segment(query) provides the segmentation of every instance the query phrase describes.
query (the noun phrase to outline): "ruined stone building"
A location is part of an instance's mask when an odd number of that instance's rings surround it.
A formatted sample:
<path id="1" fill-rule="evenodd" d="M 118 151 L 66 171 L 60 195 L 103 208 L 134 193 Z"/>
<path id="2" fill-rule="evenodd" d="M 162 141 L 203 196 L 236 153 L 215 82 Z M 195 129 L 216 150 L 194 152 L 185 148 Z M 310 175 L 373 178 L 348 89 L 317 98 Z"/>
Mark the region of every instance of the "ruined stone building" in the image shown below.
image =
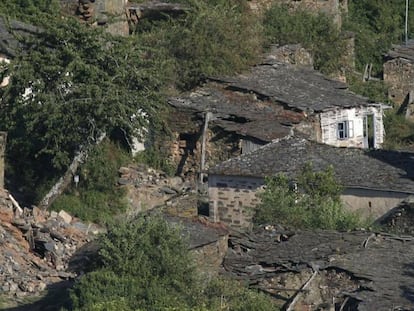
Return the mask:
<path id="1" fill-rule="evenodd" d="M 414 120 L 414 109 L 412 105 L 414 101 L 414 40 L 410 40 L 406 43 L 408 44 L 396 45 L 385 55 L 385 62 L 383 66 L 383 75 L 384 81 L 388 87 L 388 95 L 390 100 L 398 106 L 403 106 L 402 109 L 406 111 L 407 117 Z"/>
<path id="2" fill-rule="evenodd" d="M 179 174 L 184 173 L 190 169 L 194 172 L 200 172 L 201 156 L 204 151 L 207 164 L 204 169 L 219 162 L 242 153 L 248 153 L 274 140 L 289 136 L 295 131 L 315 141 L 338 147 L 380 148 L 384 139 L 383 112 L 384 106 L 379 103 L 374 103 L 347 90 L 347 86 L 343 83 L 331 80 L 311 68 L 297 67 L 270 58 L 240 76 L 211 79 L 203 86 L 178 98 L 169 99 L 169 104 L 175 108 L 170 122 L 174 137 L 172 151 L 174 163 L 179 163 Z M 207 112 L 210 116 L 206 126 L 207 132 L 203 136 Z M 201 147 L 205 136 L 205 148 Z"/>
<path id="3" fill-rule="evenodd" d="M 251 226 L 251 220 L 255 208 L 259 203 L 259 198 L 255 195 L 263 188 L 265 176 L 274 176 L 282 172 L 293 180 L 307 163 L 312 163 L 315 170 L 320 171 L 332 165 L 336 178 L 344 187 L 341 198 L 346 209 L 359 212 L 364 216 L 374 219 L 379 218 L 398 205 L 409 196 L 414 194 L 414 153 L 408 153 L 380 150 L 363 150 L 355 148 L 338 148 L 297 137 L 291 137 L 275 141 L 248 154 L 242 155 L 219 164 L 209 170 L 208 188 L 209 192 L 209 215 L 213 221 L 225 223 L 233 227 L 244 228 Z"/>

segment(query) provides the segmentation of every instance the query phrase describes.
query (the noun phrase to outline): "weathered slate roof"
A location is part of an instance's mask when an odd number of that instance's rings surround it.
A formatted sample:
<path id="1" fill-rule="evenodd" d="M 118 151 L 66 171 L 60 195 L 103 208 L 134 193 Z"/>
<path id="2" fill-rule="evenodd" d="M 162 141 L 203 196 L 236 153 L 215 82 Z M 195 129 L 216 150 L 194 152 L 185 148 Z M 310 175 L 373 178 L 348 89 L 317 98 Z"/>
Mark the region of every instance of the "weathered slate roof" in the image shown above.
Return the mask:
<path id="1" fill-rule="evenodd" d="M 339 284 L 340 290 L 339 295 L 354 298 L 357 302 L 357 307 L 343 310 L 411 310 L 414 303 L 414 266 L 413 262 L 414 254 L 414 237 L 407 236 L 400 237 L 387 234 L 364 232 L 304 231 L 285 234 L 281 231 L 260 229 L 251 234 L 230 236 L 229 245 L 233 245 L 233 249 L 229 248 L 223 264 L 225 269 L 230 275 L 249 281 L 252 285 L 257 283 L 261 287 L 265 287 L 266 281 L 289 272 L 299 272 L 307 269 L 316 268 L 320 271 L 336 271 L 340 274 L 344 272 L 352 279 L 359 283 L 353 291 L 349 292 Z"/>
<path id="2" fill-rule="evenodd" d="M 211 124 L 219 126 L 227 131 L 236 133 L 245 136 L 253 137 L 265 142 L 269 142 L 275 139 L 284 137 L 290 133 L 290 125 L 298 123 L 306 117 L 303 114 L 285 109 L 268 101 L 258 101 L 255 95 L 241 93 L 225 89 L 222 86 L 211 83 L 183 97 L 169 99 L 169 104 L 175 108 L 187 110 L 200 114 L 200 118 L 203 118 L 203 112 L 208 111 L 212 112 L 214 118 Z"/>
<path id="3" fill-rule="evenodd" d="M 398 58 L 402 58 L 407 60 L 411 62 L 414 62 L 414 39 L 410 39 L 412 40 L 408 40 L 407 44 L 397 45 L 393 45 L 392 49 L 386 54 L 386 58 L 391 59 Z"/>
<path id="4" fill-rule="evenodd" d="M 341 82 L 335 81 L 327 78 L 317 71 L 307 67 L 297 67 L 284 63 L 276 61 L 270 61 L 254 67 L 248 73 L 234 77 L 217 78 L 216 81 L 227 83 L 230 88 L 254 93 L 261 97 L 267 98 L 274 102 L 278 102 L 289 108 L 307 112 L 318 112 L 340 108 L 347 108 L 371 105 L 375 104 L 365 98 L 355 94 L 347 90 L 347 85 Z"/>
<path id="5" fill-rule="evenodd" d="M 337 178 L 344 187 L 355 188 L 363 188 L 414 193 L 414 153 L 380 150 L 374 150 L 368 151 L 355 148 L 339 148 L 309 141 L 303 138 L 291 137 L 270 143 L 250 153 L 225 161 L 210 169 L 208 174 L 259 177 L 272 176 L 283 172 L 293 179 L 306 163 L 311 162 L 316 170 L 322 170 L 332 164 Z"/>
<path id="6" fill-rule="evenodd" d="M 217 242 L 220 238 L 229 234 L 228 230 L 223 226 L 219 224 L 210 223 L 201 219 L 190 219 L 181 217 L 165 216 L 165 219 L 171 224 L 179 226 L 182 234 L 184 238 L 188 241 L 190 250 L 205 246 L 206 245 Z"/>
<path id="7" fill-rule="evenodd" d="M 15 57 L 19 49 L 22 48 L 22 45 L 18 38 L 26 37 L 32 35 L 39 33 L 41 31 L 38 27 L 14 20 L 8 20 L 1 16 L 0 17 L 0 53 L 6 56 L 11 58 Z"/>

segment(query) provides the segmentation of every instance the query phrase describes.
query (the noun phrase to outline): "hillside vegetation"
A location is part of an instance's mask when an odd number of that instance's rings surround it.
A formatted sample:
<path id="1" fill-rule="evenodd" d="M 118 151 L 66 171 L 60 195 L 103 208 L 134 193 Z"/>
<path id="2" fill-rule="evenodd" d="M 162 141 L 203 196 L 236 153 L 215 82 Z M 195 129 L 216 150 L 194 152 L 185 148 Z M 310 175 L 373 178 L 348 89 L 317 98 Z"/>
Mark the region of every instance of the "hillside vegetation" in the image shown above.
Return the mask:
<path id="1" fill-rule="evenodd" d="M 112 36 L 99 28 L 86 25 L 69 16 L 61 16 L 58 0 L 8 0 L 0 2 L 0 14 L 9 19 L 17 19 L 40 26 L 41 32 L 31 37 L 19 38 L 24 47 L 10 65 L 1 65 L 1 76 L 11 76 L 10 85 L 0 89 L 0 129 L 8 132 L 7 155 L 7 187 L 23 195 L 27 204 L 35 204 L 65 171 L 78 151 L 93 144 L 106 134 L 106 139 L 91 151 L 88 160 L 77 170 L 81 180 L 78 187 L 72 187 L 55 202 L 55 209 L 68 209 L 75 215 L 91 221 L 104 222 L 125 210 L 123 194 L 116 186 L 117 168 L 131 159 L 128 150 L 133 137 L 139 137 L 148 131 L 151 140 L 168 132 L 163 116 L 167 113 L 166 98 L 199 85 L 207 76 L 230 75 L 241 72 L 257 62 L 270 44 L 302 43 L 314 56 L 316 68 L 327 74 L 337 73 L 341 68 L 342 42 L 340 33 L 327 16 L 310 14 L 304 11 L 290 12 L 283 6 L 274 5 L 260 17 L 249 10 L 247 0 L 180 0 L 190 9 L 180 17 L 145 21 L 127 38 Z M 108 233 L 99 240 L 100 251 L 93 269 L 78 281 L 71 292 L 72 310 L 197 310 L 202 311 L 235 310 L 268 311 L 276 308 L 266 295 L 246 289 L 242 284 L 217 279 L 203 280 L 192 266 L 190 255 L 178 229 L 157 218 L 142 218 L 120 222 L 113 221 L 108 226 Z M 302 186 L 306 191 L 300 198 L 291 189 L 283 176 L 268 181 L 269 190 L 263 194 L 264 207 L 255 220 L 260 223 L 275 219 L 274 209 L 265 208 L 280 202 L 278 213 L 284 213 L 286 222 L 302 227 L 344 229 L 359 225 L 354 215 L 345 214 L 338 203 L 338 190 L 329 171 L 321 175 L 333 188 L 310 189 L 305 176 L 319 177 L 306 170 Z M 393 44 L 402 40 L 404 9 L 402 1 L 352 0 L 344 28 L 356 33 L 356 67 L 361 71 L 367 63 L 373 63 L 375 75 L 381 76 L 382 54 Z M 384 85 L 377 81 L 361 83 L 360 78 L 350 75 L 352 90 L 377 100 L 387 100 Z M 402 125 L 402 119 L 391 115 L 388 125 L 395 141 L 401 136 L 412 140 L 414 127 Z M 150 152 L 139 157 L 151 163 L 166 163 Z M 301 208 L 294 214 L 286 212 L 294 205 Z M 322 206 L 315 214 L 312 208 L 316 205 Z M 298 198 L 303 204 L 295 205 Z"/>

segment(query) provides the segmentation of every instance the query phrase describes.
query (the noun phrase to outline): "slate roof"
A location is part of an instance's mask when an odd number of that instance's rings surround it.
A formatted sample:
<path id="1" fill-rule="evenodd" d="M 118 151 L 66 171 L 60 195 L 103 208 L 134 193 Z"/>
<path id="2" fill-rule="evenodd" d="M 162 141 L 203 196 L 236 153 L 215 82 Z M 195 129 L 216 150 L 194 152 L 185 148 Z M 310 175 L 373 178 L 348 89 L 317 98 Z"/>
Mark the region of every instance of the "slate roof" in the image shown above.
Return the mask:
<path id="1" fill-rule="evenodd" d="M 414 153 L 379 150 L 368 151 L 355 148 L 339 148 L 309 141 L 305 139 L 296 137 L 290 137 L 266 145 L 250 153 L 225 161 L 209 170 L 209 174 L 258 177 L 273 176 L 279 173 L 284 173 L 293 179 L 306 163 L 311 162 L 315 170 L 323 170 L 332 164 L 337 178 L 343 186 L 350 188 L 362 188 L 405 192 L 414 194 Z"/>
<path id="2" fill-rule="evenodd" d="M 21 38 L 36 34 L 40 32 L 40 28 L 19 21 L 13 20 L 8 20 L 1 16 L 0 17 L 0 54 L 13 58 L 17 55 L 18 50 L 22 48 Z"/>
<path id="3" fill-rule="evenodd" d="M 249 235 L 238 237 L 234 235 L 230 237 L 229 245 L 234 245 L 227 252 L 223 265 L 228 274 L 263 288 L 268 284 L 273 285 L 267 280 L 278 279 L 287 284 L 292 277 L 292 271 L 296 275 L 301 271 L 308 270 L 312 267 L 317 267 L 323 276 L 325 271 L 335 271 L 337 275 L 344 273 L 349 276 L 341 280 L 339 276 L 330 280 L 329 286 L 338 287 L 337 296 L 348 297 L 355 301 L 355 305 L 346 307 L 342 310 L 358 310 L 362 311 L 379 310 L 413 310 L 414 298 L 414 241 L 412 236 L 399 237 L 384 233 L 360 232 L 312 231 L 301 231 L 290 233 L 259 229 Z M 276 298 L 286 301 L 285 308 L 291 302 L 283 288 L 277 292 Z M 353 289 L 346 286 L 345 279 L 350 279 L 357 283 L 357 287 Z M 285 235 L 285 239 L 276 239 L 281 233 Z M 237 249 L 247 249 L 247 252 L 236 252 Z M 313 291 L 310 285 L 309 297 Z"/>
<path id="4" fill-rule="evenodd" d="M 291 109 L 308 112 L 320 112 L 340 108 L 347 108 L 363 106 L 378 105 L 361 96 L 355 94 L 349 91 L 346 84 L 338 81 L 331 80 L 312 68 L 304 67 L 299 67 L 276 61 L 269 61 L 254 67 L 248 73 L 234 77 L 229 77 L 214 79 L 217 81 L 223 82 L 228 84 L 230 88 L 254 93 L 261 97 L 267 98 L 274 102 L 278 102 Z"/>
<path id="5" fill-rule="evenodd" d="M 255 95 L 239 93 L 234 91 L 228 90 L 219 85 L 210 83 L 205 86 L 185 96 L 169 99 L 169 104 L 174 107 L 179 109 L 192 111 L 197 114 L 200 114 L 200 119 L 204 118 L 204 112 L 209 111 L 213 113 L 213 117 L 212 124 L 220 127 L 230 132 L 234 132 L 243 136 L 247 136 L 256 138 L 264 142 L 269 142 L 275 139 L 284 137 L 290 133 L 290 125 L 300 122 L 306 117 L 301 113 L 283 109 L 283 107 L 276 105 L 269 101 L 258 101 Z"/>
<path id="6" fill-rule="evenodd" d="M 402 58 L 414 63 L 414 39 L 410 39 L 412 40 L 408 40 L 407 44 L 397 45 L 393 45 L 392 49 L 385 55 L 387 59 L 389 59 Z"/>

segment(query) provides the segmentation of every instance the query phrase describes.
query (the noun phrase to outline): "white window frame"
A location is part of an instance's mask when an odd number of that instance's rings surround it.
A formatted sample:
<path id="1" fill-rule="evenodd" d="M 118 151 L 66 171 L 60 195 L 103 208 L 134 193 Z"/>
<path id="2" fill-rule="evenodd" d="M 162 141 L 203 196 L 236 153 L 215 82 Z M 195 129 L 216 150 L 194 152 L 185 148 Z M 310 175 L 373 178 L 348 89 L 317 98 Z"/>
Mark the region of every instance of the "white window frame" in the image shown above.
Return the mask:
<path id="1" fill-rule="evenodd" d="M 353 138 L 354 134 L 354 130 L 353 121 L 351 120 L 345 120 L 337 123 L 337 138 L 340 140 L 346 140 L 350 138 Z"/>

